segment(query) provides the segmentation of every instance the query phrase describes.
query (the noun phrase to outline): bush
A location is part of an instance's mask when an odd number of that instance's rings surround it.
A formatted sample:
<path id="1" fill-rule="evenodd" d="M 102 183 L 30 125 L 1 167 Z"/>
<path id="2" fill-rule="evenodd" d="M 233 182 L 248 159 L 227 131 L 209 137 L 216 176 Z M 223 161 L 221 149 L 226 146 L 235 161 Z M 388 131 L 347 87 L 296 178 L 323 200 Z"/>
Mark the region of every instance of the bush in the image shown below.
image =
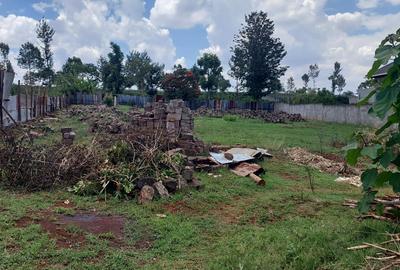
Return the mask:
<path id="1" fill-rule="evenodd" d="M 233 122 L 237 121 L 237 116 L 233 115 L 227 115 L 223 116 L 223 118 L 224 120 L 229 122 Z"/>
<path id="2" fill-rule="evenodd" d="M 113 96 L 111 95 L 106 95 L 103 101 L 103 103 L 109 107 L 112 107 L 114 102 L 113 100 Z"/>

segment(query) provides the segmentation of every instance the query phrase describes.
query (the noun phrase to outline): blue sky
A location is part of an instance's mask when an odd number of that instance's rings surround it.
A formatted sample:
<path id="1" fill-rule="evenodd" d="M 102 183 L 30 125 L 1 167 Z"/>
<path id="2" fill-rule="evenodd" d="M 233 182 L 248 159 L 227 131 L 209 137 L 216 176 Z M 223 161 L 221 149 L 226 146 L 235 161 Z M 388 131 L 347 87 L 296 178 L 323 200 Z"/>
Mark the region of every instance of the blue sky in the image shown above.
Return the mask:
<path id="1" fill-rule="evenodd" d="M 309 64 L 318 63 L 321 69 L 321 74 L 317 81 L 319 87 L 329 87 L 328 77 L 334 62 L 338 61 L 342 63 L 347 83 L 346 90 L 354 91 L 373 61 L 373 52 L 380 40 L 400 26 L 400 0 L 255 0 L 250 2 L 238 0 L 92 0 L 0 0 L 0 41 L 8 43 L 12 49 L 11 58 L 16 56 L 19 46 L 28 39 L 34 41 L 34 26 L 38 19 L 46 17 L 56 30 L 54 45 L 56 67 L 60 67 L 68 56 L 76 55 L 88 62 L 95 62 L 98 57 L 107 53 L 109 41 L 117 41 L 126 52 L 130 50 L 147 50 L 154 60 L 165 64 L 169 69 L 176 63 L 181 63 L 190 67 L 194 64 L 198 56 L 205 51 L 214 52 L 221 58 L 226 73 L 228 66 L 233 35 L 238 31 L 245 14 L 255 10 L 266 10 L 275 22 L 276 36 L 280 37 L 288 52 L 283 64 L 291 66 L 282 81 L 285 82 L 288 77 L 293 76 L 298 87 L 302 84 L 300 76 L 307 71 Z M 17 68 L 18 77 L 24 73 Z"/>

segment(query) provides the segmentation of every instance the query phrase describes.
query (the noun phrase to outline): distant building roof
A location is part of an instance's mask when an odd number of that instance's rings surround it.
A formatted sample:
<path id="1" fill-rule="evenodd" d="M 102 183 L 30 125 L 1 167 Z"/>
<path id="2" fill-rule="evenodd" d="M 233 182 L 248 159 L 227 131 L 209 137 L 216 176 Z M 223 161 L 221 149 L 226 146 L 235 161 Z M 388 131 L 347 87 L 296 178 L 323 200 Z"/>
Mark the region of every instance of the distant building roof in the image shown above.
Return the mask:
<path id="1" fill-rule="evenodd" d="M 384 66 L 377 70 L 377 72 L 371 77 L 375 78 L 378 78 L 383 77 L 387 75 L 388 71 L 393 65 L 393 63 L 389 63 L 391 64 L 388 64 Z"/>

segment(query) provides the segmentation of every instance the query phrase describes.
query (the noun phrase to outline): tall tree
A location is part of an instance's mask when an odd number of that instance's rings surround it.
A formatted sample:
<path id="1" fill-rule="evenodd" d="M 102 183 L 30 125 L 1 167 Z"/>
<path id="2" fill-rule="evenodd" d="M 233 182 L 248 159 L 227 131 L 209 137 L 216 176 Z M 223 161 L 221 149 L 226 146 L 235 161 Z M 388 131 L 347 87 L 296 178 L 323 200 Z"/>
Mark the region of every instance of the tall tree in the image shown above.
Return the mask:
<path id="1" fill-rule="evenodd" d="M 110 45 L 112 51 L 107 55 L 108 60 L 103 57 L 100 58 L 99 62 L 100 68 L 99 66 L 104 91 L 110 91 L 116 94 L 122 93 L 122 87 L 124 83 L 124 78 L 122 73 L 123 69 L 123 62 L 124 56 L 119 45 L 115 43 L 111 42 Z"/>
<path id="2" fill-rule="evenodd" d="M 39 76 L 42 81 L 44 85 L 51 87 L 52 82 L 54 78 L 55 73 L 53 67 L 54 63 L 53 62 L 53 53 L 51 50 L 51 42 L 53 41 L 53 37 L 55 33 L 54 29 L 53 29 L 45 19 L 41 19 L 37 25 L 36 30 L 37 37 L 41 43 L 41 47 L 42 51 L 41 53 L 42 61 L 42 65 L 40 68 Z"/>
<path id="3" fill-rule="evenodd" d="M 287 90 L 290 91 L 294 91 L 296 87 L 295 84 L 294 79 L 293 77 L 289 77 L 287 81 Z"/>
<path id="4" fill-rule="evenodd" d="M 8 57 L 10 49 L 8 44 L 1 42 L 0 43 L 0 53 L 1 57 L 0 62 L 0 69 L 3 69 L 10 72 L 13 72 L 13 68 L 10 61 L 9 61 Z"/>
<path id="5" fill-rule="evenodd" d="M 341 65 L 339 62 L 335 62 L 334 65 L 334 69 L 332 75 L 330 75 L 328 79 L 331 80 L 332 89 L 332 93 L 336 93 L 335 92 L 337 88 L 338 92 L 342 92 L 343 88 L 345 87 L 346 83 L 345 79 L 341 73 L 342 71 Z"/>
<path id="6" fill-rule="evenodd" d="M 227 87 L 225 80 L 222 74 L 223 69 L 221 65 L 221 62 L 217 55 L 212 53 L 204 53 L 197 61 L 197 67 L 194 67 L 194 70 L 197 70 L 198 75 L 199 83 L 202 89 L 206 90 L 208 94 L 208 99 L 211 99 L 213 93 L 214 93 L 221 89 L 220 87 L 224 88 Z"/>
<path id="7" fill-rule="evenodd" d="M 145 91 L 148 95 L 153 96 L 157 93 L 157 89 L 162 79 L 163 75 L 164 66 L 153 62 L 147 52 L 132 51 L 128 56 L 124 66 L 125 84 L 127 87 L 131 87 L 135 84 L 140 91 Z"/>
<path id="8" fill-rule="evenodd" d="M 231 69 L 230 74 L 237 79 L 240 84 L 247 89 L 249 95 L 258 101 L 264 95 L 282 89 L 279 78 L 284 75 L 287 67 L 281 67 L 281 62 L 286 54 L 285 49 L 279 38 L 273 37 L 274 31 L 274 22 L 268 18 L 267 13 L 261 11 L 259 12 L 253 12 L 245 17 L 245 23 L 240 31 L 234 38 L 234 45 L 231 49 L 232 55 L 230 63 Z"/>
<path id="9" fill-rule="evenodd" d="M 316 64 L 309 66 L 309 70 L 308 74 L 309 78 L 311 78 L 313 82 L 313 87 L 315 90 L 316 86 L 316 79 L 319 75 L 320 71 L 318 65 Z"/>
<path id="10" fill-rule="evenodd" d="M 80 58 L 76 57 L 71 57 L 73 58 L 68 58 L 66 62 L 63 66 L 61 71 L 56 74 L 55 78 L 56 86 L 62 93 L 71 94 L 78 92 L 92 92 L 96 89 L 98 81 L 97 78 L 97 70 L 95 66 L 91 64 L 84 64 Z"/>
<path id="11" fill-rule="evenodd" d="M 166 98 L 169 99 L 177 99 L 190 100 L 194 99 L 200 95 L 200 91 L 198 83 L 196 78 L 192 71 L 182 67 L 179 65 L 174 67 L 174 71 L 165 75 L 162 81 L 161 86 L 164 90 Z"/>
<path id="12" fill-rule="evenodd" d="M 22 43 L 17 60 L 18 66 L 23 69 L 27 70 L 24 76 L 25 83 L 29 85 L 34 85 L 37 79 L 38 70 L 41 68 L 42 64 L 42 60 L 40 50 L 31 43 L 27 42 L 23 44 Z"/>
<path id="13" fill-rule="evenodd" d="M 102 56 L 101 55 L 99 59 L 97 62 L 97 67 L 99 75 L 99 81 L 100 81 L 102 86 L 102 90 L 105 92 L 108 86 L 107 81 L 110 72 L 109 68 L 109 64 L 106 58 Z"/>
<path id="14" fill-rule="evenodd" d="M 310 80 L 310 78 L 308 74 L 306 73 L 300 78 L 303 80 L 304 84 L 304 88 L 308 88 L 308 84 Z"/>

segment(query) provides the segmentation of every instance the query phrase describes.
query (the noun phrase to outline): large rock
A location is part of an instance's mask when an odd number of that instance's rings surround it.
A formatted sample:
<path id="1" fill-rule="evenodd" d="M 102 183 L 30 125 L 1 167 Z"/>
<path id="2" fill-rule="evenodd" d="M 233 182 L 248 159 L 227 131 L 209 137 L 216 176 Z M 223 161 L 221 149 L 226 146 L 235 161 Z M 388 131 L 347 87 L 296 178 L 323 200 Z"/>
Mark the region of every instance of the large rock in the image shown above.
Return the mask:
<path id="1" fill-rule="evenodd" d="M 142 189 L 145 185 L 152 186 L 153 186 L 155 182 L 157 182 L 155 178 L 149 177 L 145 177 L 138 179 L 136 182 L 135 189 L 138 190 L 142 190 Z"/>
<path id="2" fill-rule="evenodd" d="M 155 192 L 154 188 L 150 186 L 146 185 L 141 189 L 138 200 L 139 205 L 140 204 L 144 204 L 153 200 Z"/>
<path id="3" fill-rule="evenodd" d="M 155 183 L 154 182 L 153 187 L 156 193 L 156 195 L 162 198 L 166 198 L 169 197 L 169 193 L 168 191 L 161 181 Z"/>

